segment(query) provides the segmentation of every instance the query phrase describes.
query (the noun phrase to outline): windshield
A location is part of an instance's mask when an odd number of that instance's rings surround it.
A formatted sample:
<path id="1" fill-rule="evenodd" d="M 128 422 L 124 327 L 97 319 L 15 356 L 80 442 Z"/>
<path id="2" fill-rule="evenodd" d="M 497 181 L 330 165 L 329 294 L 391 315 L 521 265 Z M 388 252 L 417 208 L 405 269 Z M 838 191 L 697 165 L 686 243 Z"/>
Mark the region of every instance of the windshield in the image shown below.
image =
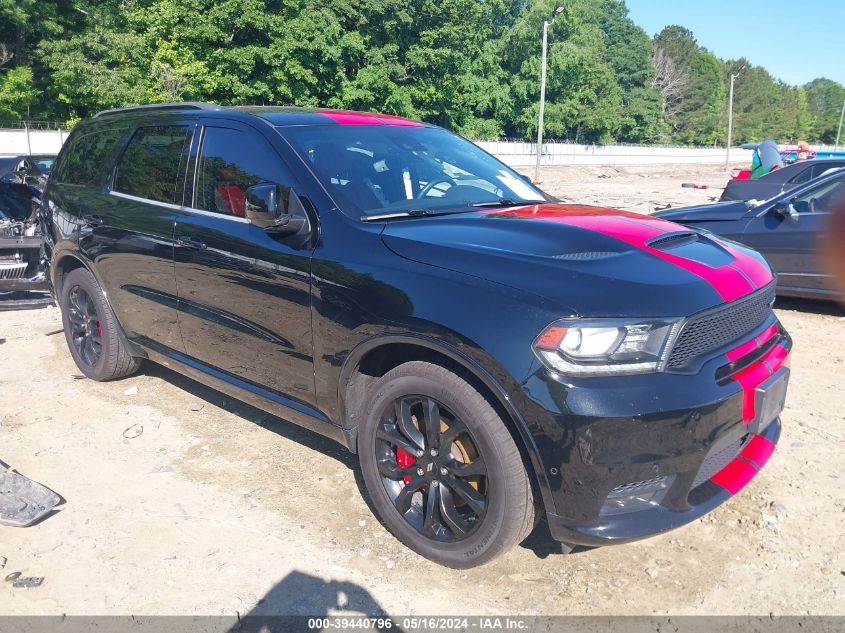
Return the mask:
<path id="1" fill-rule="evenodd" d="M 495 204 L 503 200 L 516 204 L 545 201 L 543 194 L 519 175 L 468 141 L 439 128 L 380 125 L 318 125 L 285 128 L 281 131 L 303 158 L 344 211 L 356 217 L 423 210 L 428 211 L 465 210 L 484 203 Z"/>

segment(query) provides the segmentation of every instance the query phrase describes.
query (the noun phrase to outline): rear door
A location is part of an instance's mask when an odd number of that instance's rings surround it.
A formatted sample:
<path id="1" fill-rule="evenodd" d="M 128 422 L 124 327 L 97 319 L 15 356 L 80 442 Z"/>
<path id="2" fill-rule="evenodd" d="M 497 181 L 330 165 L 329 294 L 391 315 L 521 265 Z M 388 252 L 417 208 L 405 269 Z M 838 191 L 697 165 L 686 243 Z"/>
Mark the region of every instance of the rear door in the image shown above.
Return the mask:
<path id="1" fill-rule="evenodd" d="M 760 251 L 778 273 L 778 285 L 784 287 L 823 290 L 829 288 L 830 277 L 825 273 L 820 257 L 819 241 L 826 226 L 831 210 L 831 206 L 845 191 L 845 173 L 791 196 L 787 193 L 782 199 L 782 203 L 791 203 L 798 212 L 797 219 L 782 216 L 769 207 L 766 211 L 751 219 L 747 224 L 741 241 Z"/>
<path id="2" fill-rule="evenodd" d="M 173 258 L 173 229 L 182 204 L 187 157 L 195 127 L 194 122 L 171 120 L 132 125 L 131 136 L 116 161 L 110 183 L 95 200 L 84 205 L 79 243 L 81 251 L 94 262 L 94 268 L 129 339 L 164 353 L 170 350 L 183 351 L 176 315 L 176 287 Z"/>
<path id="3" fill-rule="evenodd" d="M 277 134 L 271 129 L 264 131 L 238 121 L 216 118 L 207 120 L 192 154 L 193 167 L 192 210 L 177 221 L 175 258 L 179 300 L 179 322 L 188 355 L 208 367 L 298 401 L 314 404 L 314 387 L 310 305 L 310 261 L 313 243 L 297 237 L 275 237 L 245 219 L 245 190 L 258 183 L 275 183 L 286 189 L 301 189 L 269 136 Z"/>

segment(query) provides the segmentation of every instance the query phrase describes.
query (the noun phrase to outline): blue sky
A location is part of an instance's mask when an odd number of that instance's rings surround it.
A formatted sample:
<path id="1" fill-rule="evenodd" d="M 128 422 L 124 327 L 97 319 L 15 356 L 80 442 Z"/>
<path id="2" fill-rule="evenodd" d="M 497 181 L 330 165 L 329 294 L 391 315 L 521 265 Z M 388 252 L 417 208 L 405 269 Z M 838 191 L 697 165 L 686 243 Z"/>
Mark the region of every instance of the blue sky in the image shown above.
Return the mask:
<path id="1" fill-rule="evenodd" d="M 790 84 L 803 84 L 823 75 L 845 85 L 845 0 L 627 0 L 631 19 L 653 36 L 665 26 L 676 23 L 691 30 L 700 44 L 724 59 L 748 58 L 754 65 L 764 66 L 774 76 Z"/>

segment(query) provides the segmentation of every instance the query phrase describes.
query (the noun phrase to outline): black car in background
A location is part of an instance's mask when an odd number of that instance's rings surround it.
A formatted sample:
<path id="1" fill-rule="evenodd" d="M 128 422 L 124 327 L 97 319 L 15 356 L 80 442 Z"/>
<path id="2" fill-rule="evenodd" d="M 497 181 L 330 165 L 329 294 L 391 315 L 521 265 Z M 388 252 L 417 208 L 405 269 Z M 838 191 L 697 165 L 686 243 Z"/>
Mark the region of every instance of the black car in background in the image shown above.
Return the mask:
<path id="1" fill-rule="evenodd" d="M 831 299 L 839 297 L 833 286 L 831 276 L 822 263 L 819 251 L 821 238 L 834 205 L 845 198 L 845 171 L 838 169 L 761 203 L 751 203 L 739 201 L 725 202 L 660 212 L 653 216 L 712 232 L 722 237 L 746 244 L 763 254 L 778 276 L 777 294 L 813 298 Z M 810 161 L 803 166 L 817 161 Z"/>
<path id="2" fill-rule="evenodd" d="M 720 199 L 721 201 L 736 200 L 754 200 L 761 201 L 768 200 L 780 194 L 792 190 L 834 170 L 845 167 L 845 159 L 816 159 L 796 162 L 770 172 L 755 180 L 730 180 L 727 185 Z"/>
<path id="3" fill-rule="evenodd" d="M 512 170 L 473 144 L 435 126 L 386 115 L 322 110 L 174 104 L 106 112 L 73 128 L 45 192 L 51 281 L 60 305 L 68 348 L 82 374 L 99 381 L 129 376 L 145 358 L 160 362 L 247 402 L 339 441 L 359 456 L 363 479 L 375 509 L 393 534 L 416 552 L 451 567 L 471 567 L 491 560 L 521 542 L 544 516 L 554 537 L 563 543 L 597 545 L 627 542 L 688 523 L 730 498 L 754 477 L 776 448 L 792 343 L 771 309 L 775 285 L 770 268 L 755 251 L 663 220 L 595 207 L 556 204 Z M 310 473 L 292 473 L 307 485 Z"/>

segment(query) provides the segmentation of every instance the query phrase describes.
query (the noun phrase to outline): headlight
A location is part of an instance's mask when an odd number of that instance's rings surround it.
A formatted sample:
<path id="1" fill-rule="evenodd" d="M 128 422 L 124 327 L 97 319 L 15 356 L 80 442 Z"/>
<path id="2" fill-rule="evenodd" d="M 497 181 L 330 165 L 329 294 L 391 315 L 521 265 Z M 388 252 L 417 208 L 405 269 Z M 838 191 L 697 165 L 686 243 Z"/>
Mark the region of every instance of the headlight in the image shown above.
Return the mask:
<path id="1" fill-rule="evenodd" d="M 550 369 L 561 374 L 582 376 L 599 375 L 613 375 L 654 372 L 662 370 L 672 341 L 677 333 L 680 324 L 680 320 L 627 321 L 597 319 L 593 320 L 561 320 L 550 325 L 536 339 L 533 346 L 536 355 Z"/>

